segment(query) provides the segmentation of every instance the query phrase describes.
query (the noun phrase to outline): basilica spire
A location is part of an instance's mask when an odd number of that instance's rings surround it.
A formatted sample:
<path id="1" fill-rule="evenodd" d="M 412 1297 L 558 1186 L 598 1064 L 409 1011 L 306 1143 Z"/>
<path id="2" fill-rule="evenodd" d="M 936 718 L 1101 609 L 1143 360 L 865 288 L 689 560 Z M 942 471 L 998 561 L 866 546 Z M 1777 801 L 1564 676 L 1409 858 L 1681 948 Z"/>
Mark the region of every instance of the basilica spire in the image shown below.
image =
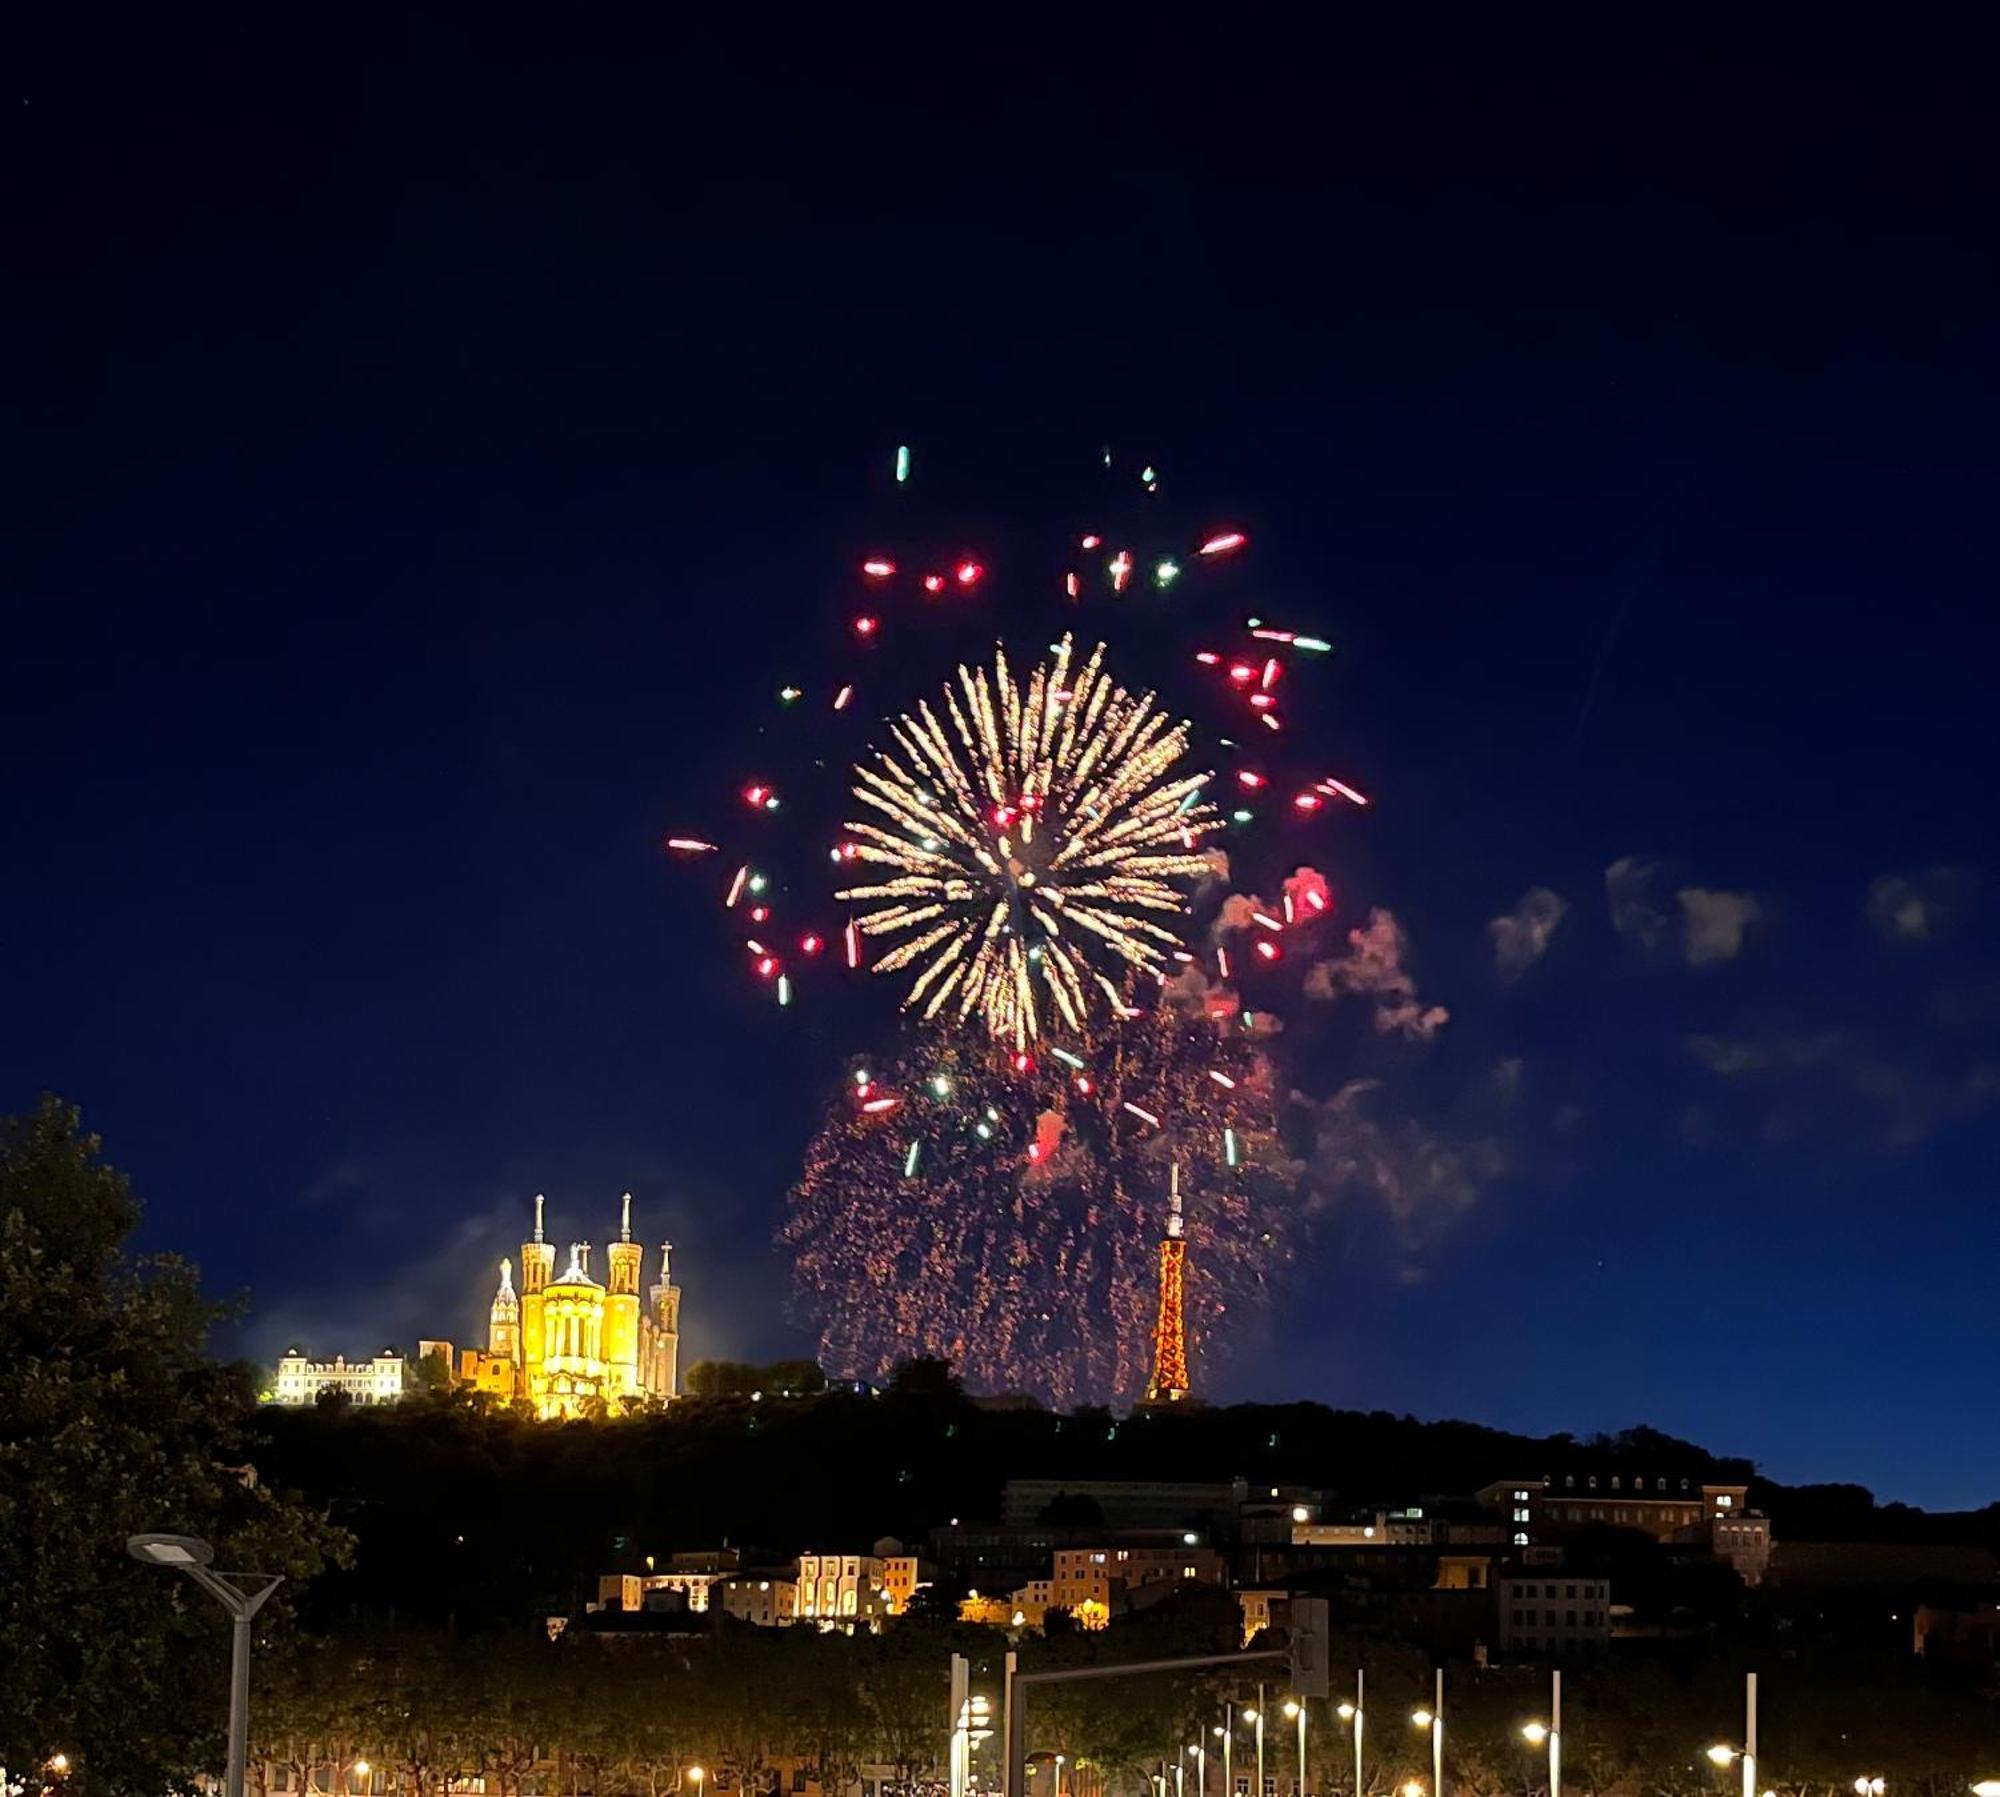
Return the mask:
<path id="1" fill-rule="evenodd" d="M 620 1238 L 621 1242 L 631 1242 L 631 1216 L 632 1194 L 628 1191 L 622 1195 L 622 1216 Z"/>
<path id="2" fill-rule="evenodd" d="M 535 1198 L 535 1220 L 532 1240 L 536 1243 L 542 1243 L 544 1239 L 544 1219 L 543 1215 L 545 1199 L 543 1194 L 538 1193 Z"/>

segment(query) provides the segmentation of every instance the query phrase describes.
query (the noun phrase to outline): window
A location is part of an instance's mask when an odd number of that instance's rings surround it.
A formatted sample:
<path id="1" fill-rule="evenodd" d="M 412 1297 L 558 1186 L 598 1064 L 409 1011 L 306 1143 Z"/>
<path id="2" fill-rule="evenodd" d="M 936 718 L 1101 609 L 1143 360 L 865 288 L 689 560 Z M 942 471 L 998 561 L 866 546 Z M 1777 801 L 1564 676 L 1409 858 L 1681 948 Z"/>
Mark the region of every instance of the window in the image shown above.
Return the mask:
<path id="1" fill-rule="evenodd" d="M 1574 1600 L 1577 1595 L 1577 1588 L 1575 1584 L 1570 1584 L 1565 1587 L 1564 1595 L 1568 1599 Z"/>
<path id="2" fill-rule="evenodd" d="M 1528 1507 L 1517 1505 L 1513 1511 L 1512 1520 L 1517 1523 L 1524 1523 L 1530 1521 L 1530 1511 Z"/>
<path id="3" fill-rule="evenodd" d="M 807 1788 L 807 1774 L 804 1766 L 798 1766 L 793 1769 L 791 1780 L 791 1789 L 794 1794 L 804 1793 Z"/>
<path id="4" fill-rule="evenodd" d="M 1525 1532 L 1517 1531 L 1513 1537 L 1513 1545 L 1523 1547 L 1528 1546 L 1528 1537 Z"/>
<path id="5" fill-rule="evenodd" d="M 1566 1627 L 1573 1629 L 1577 1627 L 1578 1617 L 1578 1612 L 1573 1608 L 1566 1611 Z"/>
<path id="6" fill-rule="evenodd" d="M 1621 1489 L 1621 1477 L 1617 1475 L 1613 1475 L 1610 1480 L 1610 1487 L 1613 1491 L 1617 1491 Z"/>
<path id="7" fill-rule="evenodd" d="M 1716 1500 L 1717 1506 L 1722 1509 L 1729 1509 L 1733 1503 L 1732 1496 L 1728 1494 L 1719 1494 Z"/>
<path id="8" fill-rule="evenodd" d="M 1527 1489 L 1516 1489 L 1513 1493 L 1513 1501 L 1518 1504 L 1527 1502 L 1531 1494 Z"/>

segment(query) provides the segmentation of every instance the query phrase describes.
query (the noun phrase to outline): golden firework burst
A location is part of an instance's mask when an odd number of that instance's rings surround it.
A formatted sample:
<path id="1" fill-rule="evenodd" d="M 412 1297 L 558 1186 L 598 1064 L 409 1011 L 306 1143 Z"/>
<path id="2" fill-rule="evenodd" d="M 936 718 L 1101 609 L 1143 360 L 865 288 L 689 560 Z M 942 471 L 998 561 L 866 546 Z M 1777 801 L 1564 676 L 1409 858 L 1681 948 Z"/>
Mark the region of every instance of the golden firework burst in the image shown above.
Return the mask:
<path id="1" fill-rule="evenodd" d="M 874 965 L 883 974 L 919 968 L 903 1003 L 926 1019 L 982 1017 L 992 1035 L 1022 1048 L 1042 1030 L 1041 993 L 1071 1030 L 1083 1030 L 1096 992 L 1115 1010 L 1124 1006 L 1119 985 L 1092 957 L 1108 954 L 1131 967 L 1157 972 L 1184 942 L 1177 923 L 1188 913 L 1187 886 L 1212 871 L 1200 839 L 1223 826 L 1202 792 L 1210 774 L 1184 770 L 1190 724 L 1173 722 L 1151 693 L 1130 694 L 1102 672 L 1103 644 L 1076 670 L 1072 639 L 1065 637 L 1022 685 L 999 649 L 991 669 L 961 666 L 942 694 L 943 721 L 926 701 L 888 726 L 895 745 L 855 768 L 854 797 L 882 820 L 849 822 L 853 858 L 883 870 L 887 877 L 839 892 L 841 901 L 872 907 L 856 919 L 862 934 L 898 940 Z"/>

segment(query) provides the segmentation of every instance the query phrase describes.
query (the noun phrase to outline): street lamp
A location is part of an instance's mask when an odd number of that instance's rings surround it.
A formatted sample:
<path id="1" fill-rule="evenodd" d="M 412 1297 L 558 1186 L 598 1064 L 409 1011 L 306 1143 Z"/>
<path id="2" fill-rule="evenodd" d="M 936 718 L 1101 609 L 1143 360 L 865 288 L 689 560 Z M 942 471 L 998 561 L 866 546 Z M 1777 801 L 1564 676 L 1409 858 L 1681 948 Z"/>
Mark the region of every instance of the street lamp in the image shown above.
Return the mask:
<path id="1" fill-rule="evenodd" d="M 1740 1759 L 1742 1767 L 1741 1786 L 1742 1797 L 1758 1797 L 1757 1774 L 1758 1735 L 1757 1718 L 1757 1674 L 1750 1672 L 1745 1674 L 1745 1716 L 1743 1746 L 1739 1749 L 1720 1742 L 1706 1750 L 1708 1759 L 1719 1768 L 1726 1769 L 1732 1762 Z M 1880 1797 L 1880 1793 L 1872 1789 L 1871 1780 L 1863 1778 L 1855 1781 L 1854 1790 L 1862 1797 Z"/>
<path id="2" fill-rule="evenodd" d="M 1550 1797 L 1561 1797 L 1560 1785 L 1561 1767 L 1560 1755 L 1561 1719 L 1561 1670 L 1551 1670 L 1551 1708 L 1548 1723 L 1536 1720 L 1522 1726 L 1520 1733 L 1529 1744 L 1536 1747 L 1546 1746 Z"/>
<path id="3" fill-rule="evenodd" d="M 696 1797 L 701 1797 L 704 1784 L 707 1775 L 705 1769 L 700 1764 L 693 1764 L 687 1770 L 687 1776 L 694 1784 L 696 1791 Z"/>
<path id="4" fill-rule="evenodd" d="M 1244 1711 L 1245 1717 L 1253 1723 L 1255 1732 L 1256 1772 L 1256 1797 L 1265 1797 L 1265 1772 L 1263 1686 L 1260 1682 L 1259 1689 L 1259 1707 Z"/>
<path id="5" fill-rule="evenodd" d="M 1198 1740 L 1186 1750 L 1195 1757 L 1197 1777 L 1197 1797 L 1206 1797 L 1206 1744 Z"/>
<path id="6" fill-rule="evenodd" d="M 1863 1776 L 1855 1778 L 1852 1788 L 1859 1797 L 1882 1797 L 1886 1787 L 1885 1780 L 1879 1776 Z"/>
<path id="7" fill-rule="evenodd" d="M 1411 1714 L 1412 1726 L 1429 1732 L 1432 1752 L 1432 1790 L 1435 1797 L 1444 1797 L 1443 1764 L 1444 1730 L 1444 1674 L 1441 1666 L 1434 1671 L 1434 1699 L 1431 1707 L 1418 1709 Z"/>
<path id="8" fill-rule="evenodd" d="M 1062 1775 L 1065 1762 L 1065 1755 L 1058 1753 L 1054 1756 L 1055 1782 L 1055 1797 L 1063 1797 L 1063 1784 Z"/>
<path id="9" fill-rule="evenodd" d="M 1294 1797 L 1305 1797 L 1307 1780 L 1306 1751 L 1306 1710 L 1304 1704 L 1296 1700 L 1288 1700 L 1283 1707 L 1283 1712 L 1288 1719 L 1295 1720 L 1297 1731 L 1297 1776 Z"/>
<path id="10" fill-rule="evenodd" d="M 1974 1784 L 1969 1787 L 1973 1797 L 2000 1797 L 2000 1779 L 1987 1779 Z"/>
<path id="11" fill-rule="evenodd" d="M 126 1542 L 128 1554 L 143 1564 L 166 1567 L 186 1573 L 225 1606 L 232 1619 L 231 1679 L 224 1797 L 243 1797 L 246 1760 L 249 1698 L 249 1663 L 254 1618 L 282 1581 L 282 1575 L 218 1573 L 212 1569 L 214 1549 L 200 1538 L 158 1532 L 133 1535 Z M 233 1581 L 240 1579 L 263 1580 L 255 1590 L 247 1590 Z"/>
<path id="12" fill-rule="evenodd" d="M 1351 1723 L 1354 1765 L 1354 1797 L 1365 1797 L 1363 1743 L 1365 1720 L 1365 1670 L 1357 1667 L 1354 1699 L 1352 1703 L 1342 1702 L 1336 1711 L 1342 1720 Z"/>

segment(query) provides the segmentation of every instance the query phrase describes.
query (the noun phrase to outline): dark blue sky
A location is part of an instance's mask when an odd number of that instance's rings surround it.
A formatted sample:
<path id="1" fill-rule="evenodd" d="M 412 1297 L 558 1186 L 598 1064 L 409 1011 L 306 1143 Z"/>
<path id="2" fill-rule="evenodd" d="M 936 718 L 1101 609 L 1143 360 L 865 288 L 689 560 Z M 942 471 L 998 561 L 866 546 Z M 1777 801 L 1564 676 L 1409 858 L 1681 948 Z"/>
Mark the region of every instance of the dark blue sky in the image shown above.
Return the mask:
<path id="1" fill-rule="evenodd" d="M 12 528 L 7 532 L 0 1106 L 74 1097 L 150 1201 L 147 1235 L 253 1294 L 250 1349 L 469 1333 L 533 1190 L 549 1191 L 556 1231 L 604 1237 L 622 1188 L 680 1245 L 691 1354 L 797 1349 L 769 1233 L 848 1036 L 748 1000 L 701 893 L 662 864 L 656 840 L 742 763 L 730 733 L 864 547 L 890 446 L 911 441 L 967 532 L 1068 531 L 1080 473 L 1104 440 L 1157 460 L 1189 514 L 1246 523 L 1272 580 L 1341 642 L 1315 726 L 1381 802 L 1327 857 L 1351 906 L 1394 910 L 1421 993 L 1453 1014 L 1428 1047 L 1354 1031 L 1320 1093 L 1349 1082 L 1357 1164 L 1325 1182 L 1316 1260 L 1224 1388 L 1554 1429 L 1656 1423 L 1795 1479 L 1849 1477 L 1934 1505 L 2000 1497 L 1990 1271 L 2000 1247 L 2000 955 L 1993 927 L 1996 267 L 1990 220 L 1990 44 L 1824 13 L 1798 35 L 1694 7 L 1650 23 L 1535 24 L 1475 11 L 1323 33 L 1272 13 L 1183 33 L 1165 11 L 957 23 L 949 11 L 886 10 L 733 38 L 663 13 L 522 29 L 474 11 L 116 21 L 37 47 L 6 99 L 15 200 Z M 1489 926 L 1541 887 L 1567 907 L 1538 961 L 1503 979 Z"/>

